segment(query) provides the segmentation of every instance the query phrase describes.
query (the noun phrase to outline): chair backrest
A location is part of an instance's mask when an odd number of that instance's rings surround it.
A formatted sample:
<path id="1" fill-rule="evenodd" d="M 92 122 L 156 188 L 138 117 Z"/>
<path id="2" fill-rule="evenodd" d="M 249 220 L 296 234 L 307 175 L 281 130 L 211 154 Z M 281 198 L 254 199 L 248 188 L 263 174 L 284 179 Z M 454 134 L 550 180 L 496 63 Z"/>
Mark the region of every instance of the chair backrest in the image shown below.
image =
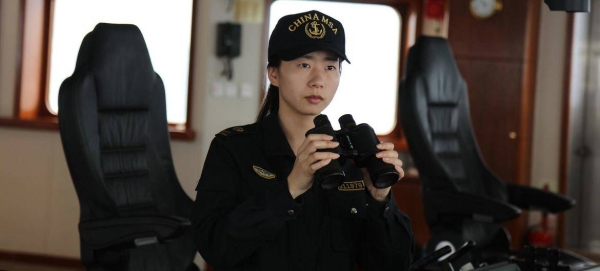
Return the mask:
<path id="1" fill-rule="evenodd" d="M 467 86 L 458 69 L 448 42 L 442 38 L 421 36 L 409 51 L 406 67 L 406 75 L 401 84 L 399 98 L 401 113 L 401 120 L 411 154 L 419 173 L 424 189 L 434 189 L 460 192 L 490 196 L 498 200 L 507 201 L 507 196 L 503 183 L 493 176 L 483 162 L 471 127 Z"/>
<path id="2" fill-rule="evenodd" d="M 62 142 L 69 169 L 80 201 L 82 221 L 114 217 L 144 215 L 176 215 L 187 218 L 191 201 L 183 191 L 177 179 L 172 162 L 166 113 L 164 82 L 153 69 L 145 42 L 139 29 L 133 25 L 101 24 L 97 25 L 93 31 L 86 35 L 82 43 L 73 75 L 64 81 L 59 91 L 59 123 Z"/>

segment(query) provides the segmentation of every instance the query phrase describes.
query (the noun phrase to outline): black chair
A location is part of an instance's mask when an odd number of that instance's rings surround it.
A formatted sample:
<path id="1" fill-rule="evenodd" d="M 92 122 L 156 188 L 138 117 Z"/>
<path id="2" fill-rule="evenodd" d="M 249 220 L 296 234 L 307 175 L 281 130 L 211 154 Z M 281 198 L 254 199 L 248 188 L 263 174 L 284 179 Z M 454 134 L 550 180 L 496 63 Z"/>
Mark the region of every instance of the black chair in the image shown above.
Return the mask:
<path id="1" fill-rule="evenodd" d="M 143 36 L 137 26 L 100 23 L 85 37 L 80 48 L 74 73 L 61 84 L 59 95 L 59 124 L 62 143 L 71 176 L 79 199 L 81 212 L 79 227 L 82 263 L 90 270 L 199 270 L 192 262 L 196 252 L 189 218 L 192 201 L 182 190 L 173 167 L 166 116 L 165 92 L 163 82 L 153 69 Z"/>
<path id="2" fill-rule="evenodd" d="M 466 84 L 459 72 L 450 47 L 445 39 L 425 36 L 419 38 L 409 52 L 406 67 L 406 75 L 400 86 L 399 100 L 402 126 L 421 181 L 425 214 L 432 236 L 425 250 L 430 253 L 444 245 L 451 244 L 454 248 L 458 248 L 468 241 L 474 241 L 476 245 L 472 252 L 473 261 L 492 263 L 506 259 L 510 251 L 510 235 L 500 223 L 519 217 L 521 208 L 539 210 L 555 213 L 566 210 L 574 206 L 574 200 L 559 195 L 534 188 L 506 183 L 491 172 L 482 159 L 471 125 Z"/>

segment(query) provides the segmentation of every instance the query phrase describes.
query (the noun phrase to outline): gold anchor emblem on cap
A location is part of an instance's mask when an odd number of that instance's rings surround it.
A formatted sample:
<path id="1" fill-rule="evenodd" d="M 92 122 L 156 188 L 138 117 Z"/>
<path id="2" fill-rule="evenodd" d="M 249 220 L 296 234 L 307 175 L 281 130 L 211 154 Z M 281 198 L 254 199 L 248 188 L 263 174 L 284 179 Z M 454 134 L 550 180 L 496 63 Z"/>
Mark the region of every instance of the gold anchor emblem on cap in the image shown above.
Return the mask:
<path id="1" fill-rule="evenodd" d="M 260 167 L 253 165 L 253 170 L 260 176 L 266 179 L 272 179 L 276 177 L 276 175 Z"/>
<path id="2" fill-rule="evenodd" d="M 316 39 L 320 39 L 324 37 L 326 31 L 324 26 L 316 21 L 314 21 L 309 24 L 306 24 L 305 29 L 306 34 L 311 38 Z"/>

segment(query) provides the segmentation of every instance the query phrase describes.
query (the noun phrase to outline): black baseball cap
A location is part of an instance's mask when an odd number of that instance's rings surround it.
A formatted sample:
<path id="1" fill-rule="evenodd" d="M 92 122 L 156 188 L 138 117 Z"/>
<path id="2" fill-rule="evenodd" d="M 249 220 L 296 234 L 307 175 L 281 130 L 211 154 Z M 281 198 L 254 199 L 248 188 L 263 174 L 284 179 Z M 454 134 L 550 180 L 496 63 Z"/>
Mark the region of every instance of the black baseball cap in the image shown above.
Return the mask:
<path id="1" fill-rule="evenodd" d="M 282 60 L 286 61 L 290 61 L 307 54 L 316 51 L 330 51 L 336 54 L 344 60 L 350 63 L 345 53 L 345 34 L 344 29 L 341 23 L 335 19 L 325 14 L 315 10 L 295 14 L 287 15 L 281 18 L 277 23 L 270 37 L 268 51 L 269 58 L 276 56 Z"/>

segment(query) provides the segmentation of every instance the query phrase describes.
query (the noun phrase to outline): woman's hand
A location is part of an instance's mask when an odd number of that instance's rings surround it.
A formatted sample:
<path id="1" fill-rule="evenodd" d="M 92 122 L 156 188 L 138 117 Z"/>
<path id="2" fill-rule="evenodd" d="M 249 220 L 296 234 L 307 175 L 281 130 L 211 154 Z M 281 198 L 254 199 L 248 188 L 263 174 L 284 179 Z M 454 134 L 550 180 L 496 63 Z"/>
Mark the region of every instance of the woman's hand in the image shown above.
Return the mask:
<path id="1" fill-rule="evenodd" d="M 404 175 L 404 172 L 402 168 L 403 163 L 398 157 L 398 153 L 394 149 L 394 144 L 389 142 L 385 142 L 377 145 L 378 150 L 379 149 L 383 151 L 377 153 L 376 157 L 380 158 L 386 163 L 394 165 L 395 170 L 398 172 L 400 180 Z M 363 168 L 363 172 L 366 183 L 367 189 L 372 197 L 376 200 L 382 202 L 388 200 L 388 196 L 392 186 L 385 188 L 381 188 L 381 189 L 374 187 L 371 180 L 367 170 Z"/>
<path id="2" fill-rule="evenodd" d="M 304 193 L 312 186 L 314 174 L 319 169 L 330 163 L 332 159 L 336 159 L 339 158 L 339 154 L 330 152 L 317 152 L 318 149 L 331 149 L 337 147 L 340 143 L 332 141 L 333 137 L 325 134 L 311 134 L 306 137 L 304 141 L 297 151 L 296 159 L 292 170 L 288 178 L 288 186 L 293 199 Z"/>

